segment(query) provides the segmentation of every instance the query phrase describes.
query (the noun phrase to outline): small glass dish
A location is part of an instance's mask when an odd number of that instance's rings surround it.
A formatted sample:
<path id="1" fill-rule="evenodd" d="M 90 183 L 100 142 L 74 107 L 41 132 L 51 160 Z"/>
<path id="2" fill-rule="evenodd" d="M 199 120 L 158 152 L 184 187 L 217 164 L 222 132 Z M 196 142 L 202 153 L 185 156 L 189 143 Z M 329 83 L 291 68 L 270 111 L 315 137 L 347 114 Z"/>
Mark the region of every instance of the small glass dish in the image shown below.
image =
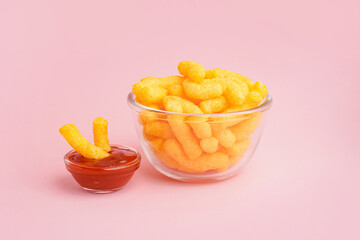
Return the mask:
<path id="1" fill-rule="evenodd" d="M 127 184 L 132 177 L 134 173 L 140 166 L 141 156 L 135 149 L 126 146 L 116 145 L 111 145 L 112 151 L 110 156 L 106 158 L 98 160 L 86 159 L 74 150 L 72 150 L 65 155 L 64 159 L 67 170 L 69 171 L 80 186 L 87 191 L 94 193 L 110 193 L 119 190 Z M 128 157 L 128 159 L 119 160 L 114 158 L 114 153 L 120 156 Z M 121 155 L 121 152 L 126 153 Z M 113 163 L 115 159 L 117 162 Z"/>
<path id="2" fill-rule="evenodd" d="M 241 169 L 251 158 L 258 145 L 263 131 L 267 113 L 272 104 L 272 99 L 270 95 L 265 96 L 262 102 L 255 108 L 243 111 L 227 113 L 205 114 L 190 114 L 169 112 L 150 108 L 136 102 L 133 93 L 130 92 L 127 99 L 130 107 L 133 111 L 135 126 L 142 148 L 151 164 L 161 173 L 171 178 L 183 181 L 194 182 L 208 182 L 222 180 L 229 178 L 239 173 Z M 210 132 L 207 136 L 202 138 L 202 131 Z M 205 138 L 211 139 L 213 140 L 204 140 Z M 209 147 L 212 143 L 214 147 Z"/>

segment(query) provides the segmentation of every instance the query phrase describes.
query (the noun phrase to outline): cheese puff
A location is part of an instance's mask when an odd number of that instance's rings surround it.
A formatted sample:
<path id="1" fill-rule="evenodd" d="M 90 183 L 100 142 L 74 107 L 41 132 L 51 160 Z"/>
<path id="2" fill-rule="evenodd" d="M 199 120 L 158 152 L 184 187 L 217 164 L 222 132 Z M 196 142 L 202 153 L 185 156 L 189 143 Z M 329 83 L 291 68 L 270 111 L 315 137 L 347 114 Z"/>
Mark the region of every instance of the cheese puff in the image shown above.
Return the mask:
<path id="1" fill-rule="evenodd" d="M 199 82 L 205 78 L 206 72 L 206 71 L 204 67 L 200 65 L 200 66 L 191 67 L 188 72 L 188 77 L 195 82 Z"/>
<path id="2" fill-rule="evenodd" d="M 197 105 L 190 101 L 180 97 L 174 96 L 166 96 L 163 101 L 164 105 L 169 101 L 176 101 L 180 103 L 182 107 L 183 113 L 200 114 L 202 114 L 203 113 L 199 107 Z"/>
<path id="3" fill-rule="evenodd" d="M 159 103 L 163 97 L 167 95 L 167 90 L 170 89 L 173 94 L 175 89 L 170 86 L 175 85 L 181 85 L 184 79 L 183 77 L 179 76 L 170 76 L 168 77 L 158 78 L 154 77 L 150 77 L 144 78 L 138 83 L 134 84 L 132 90 L 135 96 L 140 99 L 144 102 L 151 103 Z M 176 87 L 177 94 L 179 94 L 179 87 Z"/>
<path id="4" fill-rule="evenodd" d="M 111 155 L 95 145 L 91 144 L 88 140 L 84 138 L 74 124 L 68 124 L 63 126 L 59 129 L 60 133 L 75 151 L 79 153 L 84 157 L 90 159 L 102 159 L 107 157 Z"/>
<path id="5" fill-rule="evenodd" d="M 242 82 L 239 84 L 240 83 L 231 82 L 226 83 L 228 84 L 226 89 L 225 91 L 225 95 L 228 101 L 233 105 L 240 105 L 244 103 L 246 98 L 246 96 L 248 93 L 248 88 L 246 84 Z"/>
<path id="6" fill-rule="evenodd" d="M 184 95 L 183 88 L 182 90 L 182 85 L 178 84 L 174 85 L 171 85 L 171 86 L 167 88 L 168 92 L 168 94 L 172 96 L 176 96 L 183 97 Z"/>
<path id="7" fill-rule="evenodd" d="M 230 128 L 233 133 L 235 136 L 237 141 L 241 141 L 249 137 L 256 129 L 261 120 L 261 114 L 260 112 L 258 113 L 254 113 L 252 117 L 243 121 L 236 125 Z"/>
<path id="8" fill-rule="evenodd" d="M 164 152 L 177 162 L 182 165 L 185 165 L 185 161 L 189 161 L 188 160 L 187 154 L 184 151 L 181 145 L 176 139 L 171 138 L 166 140 L 165 141 L 163 144 L 163 148 Z"/>
<path id="9" fill-rule="evenodd" d="M 202 67 L 202 65 L 198 63 L 191 61 L 183 61 L 179 63 L 178 66 L 179 73 L 186 77 L 187 75 L 188 77 L 188 73 L 191 68 L 196 67 Z"/>
<path id="10" fill-rule="evenodd" d="M 254 87 L 255 83 L 249 78 L 245 76 L 238 74 L 238 78 L 243 82 L 247 84 L 249 90 L 252 90 Z"/>
<path id="11" fill-rule="evenodd" d="M 215 78 L 223 76 L 222 75 L 221 69 L 217 68 L 212 69 L 208 70 L 207 69 L 205 76 L 206 79 L 210 79 Z"/>
<path id="12" fill-rule="evenodd" d="M 244 103 L 245 101 L 246 95 L 247 95 L 249 91 L 247 85 L 243 82 L 238 79 L 234 76 L 226 76 L 223 78 L 219 78 L 207 79 L 206 78 L 204 82 L 208 83 L 209 82 L 214 82 L 219 83 L 223 86 L 224 92 L 224 94 L 230 104 L 235 105 L 240 105 Z"/>
<path id="13" fill-rule="evenodd" d="M 266 86 L 261 82 L 259 81 L 255 83 L 254 87 L 253 91 L 254 90 L 260 93 L 263 99 L 268 93 L 268 90 Z"/>
<path id="14" fill-rule="evenodd" d="M 193 103 L 187 100 L 180 97 L 172 96 L 168 96 L 164 98 L 163 103 L 167 111 L 173 110 L 173 112 L 188 113 L 195 114 L 199 114 L 203 113 L 198 106 L 197 106 Z M 188 121 L 196 136 L 201 139 L 211 137 L 212 134 L 210 125 L 206 122 L 207 118 L 198 116 L 192 116 L 188 118 Z M 175 117 L 179 118 L 182 116 L 172 116 Z"/>
<path id="15" fill-rule="evenodd" d="M 200 139 L 208 138 L 212 136 L 210 124 L 206 122 L 207 118 L 199 116 L 192 116 L 188 118 L 188 121 L 196 136 Z M 197 114 L 201 114 L 203 113 L 199 107 L 190 101 L 187 100 L 179 97 L 169 96 L 165 98 L 165 101 L 168 101 L 169 99 L 177 101 L 181 104 L 183 111 L 183 113 Z"/>
<path id="16" fill-rule="evenodd" d="M 213 131 L 213 134 L 216 139 L 217 137 L 217 139 L 222 146 L 226 147 L 230 147 L 235 143 L 236 139 L 235 135 L 234 135 L 230 129 L 227 128 L 221 131 Z"/>
<path id="17" fill-rule="evenodd" d="M 247 138 L 242 141 L 239 141 L 235 143 L 232 147 L 228 148 L 225 149 L 226 153 L 231 157 L 231 161 L 230 164 L 232 165 L 236 163 L 239 159 L 241 159 L 244 154 L 249 148 L 251 144 L 251 138 Z"/>
<path id="18" fill-rule="evenodd" d="M 160 79 L 156 77 L 152 77 L 152 76 L 150 77 L 142 78 L 140 82 L 134 84 L 132 88 L 132 91 L 136 97 L 140 96 L 141 94 L 141 93 L 145 87 L 154 86 L 159 86 L 160 84 Z"/>
<path id="19" fill-rule="evenodd" d="M 164 151 L 173 159 L 183 166 L 183 167 L 191 169 L 195 171 L 202 172 L 207 172 L 205 171 L 221 168 L 229 165 L 229 160 L 228 156 L 224 153 L 220 152 L 212 153 L 213 154 L 205 153 L 199 157 L 194 160 L 187 159 L 185 154 L 182 149 L 179 143 L 174 139 L 169 139 L 164 142 L 163 147 Z"/>
<path id="20" fill-rule="evenodd" d="M 178 100 L 168 96 L 163 99 L 163 104 L 166 111 L 171 112 L 183 113 L 183 110 L 182 105 Z"/>
<path id="21" fill-rule="evenodd" d="M 183 166 L 176 161 L 163 151 L 159 152 L 157 152 L 155 153 L 158 158 L 159 159 L 160 159 L 162 163 L 166 166 L 170 168 L 176 169 L 183 172 L 192 173 L 199 173 L 199 172 L 192 169 L 187 168 Z"/>
<path id="22" fill-rule="evenodd" d="M 223 96 L 215 98 L 214 98 L 202 101 L 199 105 L 200 109 L 206 114 L 209 114 L 221 112 L 227 108 L 228 106 L 228 104 L 226 98 Z"/>
<path id="23" fill-rule="evenodd" d="M 102 149 L 107 152 L 111 151 L 111 148 L 109 144 L 108 133 L 108 122 L 104 119 L 100 117 L 97 117 L 93 122 L 93 130 L 94 142 L 96 146 Z"/>
<path id="24" fill-rule="evenodd" d="M 181 76 L 166 76 L 168 77 L 164 77 L 160 78 L 160 86 L 166 88 L 168 88 L 174 85 L 181 85 L 183 81 L 184 79 L 185 81 L 185 78 Z"/>
<path id="25" fill-rule="evenodd" d="M 194 159 L 198 157 L 202 154 L 202 150 L 198 141 L 195 135 L 192 131 L 189 125 L 180 119 L 175 118 L 171 118 L 177 116 L 169 116 L 169 123 L 172 130 L 176 138 L 180 143 L 189 159 L 193 160 Z"/>
<path id="26" fill-rule="evenodd" d="M 222 85 L 218 83 L 214 82 L 205 83 L 201 84 L 193 82 L 192 83 L 189 79 L 185 79 L 183 83 L 183 89 L 186 95 L 191 98 L 194 99 L 200 100 L 204 100 L 221 96 L 222 95 L 224 90 Z"/>
<path id="27" fill-rule="evenodd" d="M 215 137 L 211 137 L 209 138 L 203 139 L 200 141 L 200 145 L 203 151 L 207 153 L 213 153 L 217 151 L 218 149 L 218 141 Z"/>
<path id="28" fill-rule="evenodd" d="M 155 152 L 156 157 L 161 160 L 161 162 L 165 165 L 170 168 L 177 169 L 179 165 L 176 161 L 175 161 L 167 154 L 163 151 L 158 151 L 160 152 Z"/>
<path id="29" fill-rule="evenodd" d="M 143 78 L 140 80 L 141 86 L 156 86 L 166 88 L 169 86 L 176 84 L 181 84 L 184 79 L 184 77 L 180 76 L 173 76 L 161 77 L 161 78 L 150 76 L 151 77 L 147 77 Z"/>
<path id="30" fill-rule="evenodd" d="M 246 103 L 250 105 L 257 105 L 261 102 L 263 98 L 261 94 L 259 92 L 255 91 L 250 91 L 248 95 L 246 97 Z"/>
<path id="31" fill-rule="evenodd" d="M 206 123 L 206 118 L 193 116 L 195 117 L 192 117 L 188 118 L 189 123 L 195 134 L 197 138 L 202 139 L 210 138 L 212 136 L 212 132 L 210 124 L 207 121 Z"/>
<path id="32" fill-rule="evenodd" d="M 217 117 L 211 120 L 212 119 L 208 120 L 212 122 L 210 123 L 212 131 L 214 131 L 218 132 L 223 131 L 227 128 L 235 125 L 248 118 L 248 117 L 242 115 L 238 116 L 232 116 L 228 115 L 230 116 L 221 117 Z"/>
<path id="33" fill-rule="evenodd" d="M 167 139 L 168 138 L 174 137 L 174 136 L 171 129 L 169 124 L 163 121 L 153 121 L 148 123 L 147 123 L 145 127 L 145 133 L 152 136 L 159 137 Z"/>
<path id="34" fill-rule="evenodd" d="M 135 100 L 137 102 L 140 104 L 150 108 L 159 110 L 163 110 L 163 107 L 161 103 L 160 104 L 152 103 L 145 102 L 140 99 L 141 98 L 136 97 Z"/>
<path id="35" fill-rule="evenodd" d="M 229 158 L 227 154 L 220 152 L 216 152 L 214 153 L 205 153 L 200 156 L 200 157 L 193 161 L 186 161 L 185 163 L 188 168 L 196 170 L 200 172 L 205 172 L 211 170 L 221 169 L 228 168 L 230 164 L 229 163 Z"/>
<path id="36" fill-rule="evenodd" d="M 163 98 L 166 96 L 167 96 L 167 90 L 161 87 L 151 86 L 147 86 L 142 89 L 137 97 L 139 97 L 142 101 L 150 103 L 161 103 Z"/>
<path id="37" fill-rule="evenodd" d="M 154 139 L 150 139 L 149 142 L 150 145 L 154 152 L 158 152 L 162 150 L 162 146 L 164 142 L 164 139 L 162 138 L 152 138 Z"/>

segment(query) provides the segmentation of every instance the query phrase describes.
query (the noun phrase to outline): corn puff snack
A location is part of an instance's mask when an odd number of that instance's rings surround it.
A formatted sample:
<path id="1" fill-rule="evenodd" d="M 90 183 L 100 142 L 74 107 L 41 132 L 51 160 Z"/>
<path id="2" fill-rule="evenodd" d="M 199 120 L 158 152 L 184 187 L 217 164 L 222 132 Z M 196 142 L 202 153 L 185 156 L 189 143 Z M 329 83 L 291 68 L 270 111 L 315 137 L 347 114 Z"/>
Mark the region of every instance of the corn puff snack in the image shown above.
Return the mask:
<path id="1" fill-rule="evenodd" d="M 144 111 L 140 113 L 139 121 L 143 128 L 143 135 L 159 160 L 166 166 L 183 172 L 200 174 L 209 171 L 222 172 L 238 162 L 251 146 L 251 138 L 262 119 L 261 112 L 245 114 L 230 114 L 222 116 L 215 116 L 219 113 L 230 113 L 252 109 L 260 105 L 268 93 L 267 87 L 261 82 L 254 82 L 249 78 L 232 71 L 215 68 L 206 70 L 201 64 L 191 61 L 183 61 L 178 64 L 178 70 L 181 76 L 155 77 L 147 77 L 134 84 L 132 89 L 138 103 L 153 109 L 163 110 L 177 114 L 162 114 L 166 117 L 159 118 L 156 112 Z M 214 117 L 208 115 L 202 116 L 204 114 L 214 114 Z M 191 116 L 183 114 L 195 114 Z"/>
<path id="2" fill-rule="evenodd" d="M 109 156 L 109 153 L 108 153 L 100 148 L 92 144 L 82 136 L 74 124 L 69 124 L 62 126 L 59 131 L 61 134 L 71 146 L 72 147 L 79 153 L 86 158 L 93 159 L 100 159 L 105 158 Z"/>
<path id="3" fill-rule="evenodd" d="M 93 122 L 93 130 L 94 142 L 96 146 L 107 152 L 111 151 L 110 144 L 109 146 L 108 131 L 108 122 L 104 119 L 100 117 L 97 117 Z"/>

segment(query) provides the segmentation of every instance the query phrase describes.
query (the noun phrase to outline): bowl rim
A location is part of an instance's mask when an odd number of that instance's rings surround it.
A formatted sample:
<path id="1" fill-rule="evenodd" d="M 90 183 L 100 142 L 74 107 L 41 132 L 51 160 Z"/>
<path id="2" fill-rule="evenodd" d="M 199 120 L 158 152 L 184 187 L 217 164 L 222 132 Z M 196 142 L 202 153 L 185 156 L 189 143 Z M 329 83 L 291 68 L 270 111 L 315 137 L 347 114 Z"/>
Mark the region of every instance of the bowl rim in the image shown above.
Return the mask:
<path id="1" fill-rule="evenodd" d="M 181 113 L 171 112 L 150 108 L 139 103 L 135 101 L 135 97 L 133 93 L 131 91 L 128 95 L 127 100 L 128 105 L 133 109 L 138 112 L 146 110 L 146 111 L 164 114 L 171 115 L 195 116 L 210 117 L 222 117 L 230 115 L 242 115 L 249 114 L 262 111 L 260 112 L 266 111 L 271 108 L 272 102 L 273 100 L 270 94 L 267 94 L 263 99 L 261 103 L 256 107 L 251 109 L 240 111 L 225 113 L 202 114 Z"/>
<path id="2" fill-rule="evenodd" d="M 130 168 L 137 165 L 138 164 L 140 164 L 141 160 L 141 156 L 139 152 L 135 149 L 131 147 L 127 146 L 114 144 L 110 144 L 111 147 L 116 147 L 122 149 L 126 149 L 135 152 L 137 157 L 133 160 L 129 162 L 127 162 L 127 164 L 111 167 L 105 167 L 87 166 L 82 164 L 78 164 L 71 161 L 69 159 L 70 154 L 74 153 L 77 151 L 73 149 L 65 154 L 64 159 L 64 161 L 66 165 L 70 165 L 86 169 L 100 170 L 109 171 L 125 169 Z"/>

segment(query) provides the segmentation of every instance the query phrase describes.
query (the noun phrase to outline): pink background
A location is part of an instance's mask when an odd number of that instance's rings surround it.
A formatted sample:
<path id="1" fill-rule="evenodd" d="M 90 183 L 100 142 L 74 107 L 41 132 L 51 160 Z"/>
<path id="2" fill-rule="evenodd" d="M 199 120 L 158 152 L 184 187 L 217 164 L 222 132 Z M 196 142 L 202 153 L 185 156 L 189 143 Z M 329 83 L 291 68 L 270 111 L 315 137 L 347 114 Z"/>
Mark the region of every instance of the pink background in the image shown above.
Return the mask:
<path id="1" fill-rule="evenodd" d="M 360 2 L 355 0 L 253 1 L 53 1 L 46 0 L 20 1 L 2 0 L 0 4 L 0 60 L 1 158 L 0 239 L 7 239 L 278 239 L 359 239 L 360 165 Z M 125 189 L 109 195 L 94 195 L 81 190 L 65 169 L 62 157 L 70 148 L 57 131 L 65 123 L 75 123 L 83 134 L 90 140 L 92 119 L 100 115 L 110 122 L 110 139 L 112 143 L 125 144 L 140 149 L 125 98 L 133 83 L 146 76 L 161 76 L 177 74 L 176 64 L 182 60 L 192 60 L 200 62 L 207 68 L 217 67 L 237 71 L 253 79 L 265 82 L 274 98 L 274 102 L 261 143 L 251 162 L 238 176 L 226 181 L 210 184 L 189 184 L 171 180 L 157 173 L 145 158 L 140 169 Z"/>

